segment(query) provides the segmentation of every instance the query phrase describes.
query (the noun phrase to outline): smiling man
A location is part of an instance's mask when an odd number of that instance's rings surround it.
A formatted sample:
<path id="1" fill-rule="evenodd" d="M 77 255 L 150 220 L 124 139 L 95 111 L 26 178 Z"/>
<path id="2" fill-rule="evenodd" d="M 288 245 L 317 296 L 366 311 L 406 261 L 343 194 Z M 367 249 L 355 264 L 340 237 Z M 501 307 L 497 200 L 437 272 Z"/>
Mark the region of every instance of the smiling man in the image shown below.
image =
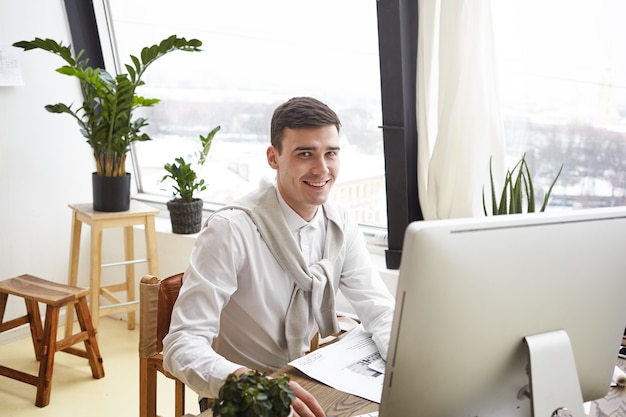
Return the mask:
<path id="1" fill-rule="evenodd" d="M 194 246 L 179 296 L 173 310 L 170 331 L 164 340 L 164 367 L 203 397 L 215 397 L 227 374 L 256 370 L 278 369 L 305 353 L 316 331 L 324 337 L 339 330 L 335 308 L 335 295 L 339 290 L 351 304 L 367 331 L 371 331 L 382 356 L 386 356 L 392 322 L 394 299 L 373 267 L 362 235 L 349 213 L 328 198 L 339 172 L 339 135 L 341 124 L 335 112 L 322 102 L 308 97 L 296 97 L 280 105 L 274 112 L 271 123 L 271 144 L 266 152 L 268 164 L 276 171 L 276 182 L 262 182 L 257 190 L 213 214 L 207 221 Z M 324 412 L 313 397 L 296 383 L 291 382 L 296 398 L 292 404 L 298 417 L 323 416 Z"/>

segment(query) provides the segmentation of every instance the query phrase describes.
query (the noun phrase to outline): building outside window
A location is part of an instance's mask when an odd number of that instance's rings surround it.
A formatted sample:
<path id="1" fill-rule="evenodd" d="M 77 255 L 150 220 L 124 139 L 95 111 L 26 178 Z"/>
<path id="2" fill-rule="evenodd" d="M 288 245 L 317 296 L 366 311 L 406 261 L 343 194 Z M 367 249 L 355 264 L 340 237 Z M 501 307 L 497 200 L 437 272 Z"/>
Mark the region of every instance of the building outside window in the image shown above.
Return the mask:
<path id="1" fill-rule="evenodd" d="M 552 193 L 549 209 L 574 209 L 578 208 L 626 205 L 626 54 L 622 45 L 626 35 L 626 28 L 619 18 L 626 13 L 626 3 L 618 0 L 602 0 L 591 2 L 580 0 L 526 0 L 511 2 L 493 1 L 495 36 L 497 48 L 500 88 L 509 167 L 526 152 L 529 163 L 538 179 L 538 185 L 546 189 L 562 163 L 563 171 Z"/>

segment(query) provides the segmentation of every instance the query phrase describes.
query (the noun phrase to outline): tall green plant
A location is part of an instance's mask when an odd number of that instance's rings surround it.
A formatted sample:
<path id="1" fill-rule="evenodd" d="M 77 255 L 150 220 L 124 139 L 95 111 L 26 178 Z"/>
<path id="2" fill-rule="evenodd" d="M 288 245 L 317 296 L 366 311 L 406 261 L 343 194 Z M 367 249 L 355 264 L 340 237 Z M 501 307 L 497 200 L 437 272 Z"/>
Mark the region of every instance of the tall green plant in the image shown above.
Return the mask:
<path id="1" fill-rule="evenodd" d="M 160 57 L 177 50 L 191 52 L 200 51 L 201 41 L 194 39 L 187 40 L 173 35 L 157 44 L 143 48 L 139 57 L 131 55 L 132 65 L 126 64 L 126 73 L 113 76 L 103 69 L 89 66 L 88 59 L 83 59 L 84 49 L 74 57 L 69 47 L 50 39 L 36 38 L 32 41 L 17 41 L 12 45 L 26 50 L 41 49 L 60 56 L 67 64 L 55 70 L 59 73 L 77 78 L 82 88 L 84 100 L 81 106 L 74 108 L 70 105 L 60 103 L 44 106 L 51 113 L 67 113 L 77 120 L 81 132 L 92 149 L 96 164 L 96 170 L 99 175 L 112 176 L 126 176 L 125 161 L 132 142 L 151 140 L 150 136 L 140 130 L 148 124 L 146 119 L 141 117 L 133 118 L 133 111 L 141 107 L 153 106 L 161 100 L 154 98 L 145 98 L 136 94 L 135 90 L 144 83 L 141 79 L 148 67 Z"/>
<path id="2" fill-rule="evenodd" d="M 204 179 L 198 179 L 197 173 L 191 163 L 186 162 L 183 157 L 176 157 L 174 163 L 166 163 L 164 167 L 167 173 L 162 179 L 163 182 L 169 179 L 174 180 L 173 191 L 173 195 L 174 199 L 179 199 L 183 202 L 192 202 L 195 191 L 204 191 L 206 187 Z M 198 159 L 195 165 L 199 168 L 206 162 L 206 158 L 210 149 L 215 134 L 220 130 L 221 126 L 216 126 L 206 137 L 200 136 L 200 148 L 194 153 Z"/>
<path id="3" fill-rule="evenodd" d="M 526 209 L 527 213 L 535 212 L 535 192 L 532 178 L 524 153 L 522 157 L 511 170 L 507 170 L 505 177 L 504 184 L 498 200 L 493 177 L 492 166 L 492 162 L 490 157 L 490 173 L 492 214 L 497 215 L 523 213 L 524 209 L 523 204 L 525 199 L 527 204 Z M 553 188 L 563 169 L 562 164 L 544 197 L 540 212 L 545 211 Z M 484 187 L 483 186 L 482 194 L 484 214 L 488 215 L 485 199 Z"/>

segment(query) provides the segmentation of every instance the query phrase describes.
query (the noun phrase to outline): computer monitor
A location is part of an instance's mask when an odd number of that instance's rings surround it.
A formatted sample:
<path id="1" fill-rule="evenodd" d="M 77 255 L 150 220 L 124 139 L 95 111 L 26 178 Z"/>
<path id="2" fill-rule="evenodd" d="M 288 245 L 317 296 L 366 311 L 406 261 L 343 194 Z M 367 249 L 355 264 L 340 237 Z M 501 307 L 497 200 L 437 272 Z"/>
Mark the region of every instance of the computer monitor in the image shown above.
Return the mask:
<path id="1" fill-rule="evenodd" d="M 583 402 L 603 397 L 608 392 L 626 322 L 626 207 L 606 209 L 588 209 L 575 211 L 413 222 L 406 230 L 398 282 L 396 305 L 380 409 L 380 417 L 418 416 L 435 417 L 548 417 L 557 409 L 566 408 L 575 416 L 582 415 Z"/>

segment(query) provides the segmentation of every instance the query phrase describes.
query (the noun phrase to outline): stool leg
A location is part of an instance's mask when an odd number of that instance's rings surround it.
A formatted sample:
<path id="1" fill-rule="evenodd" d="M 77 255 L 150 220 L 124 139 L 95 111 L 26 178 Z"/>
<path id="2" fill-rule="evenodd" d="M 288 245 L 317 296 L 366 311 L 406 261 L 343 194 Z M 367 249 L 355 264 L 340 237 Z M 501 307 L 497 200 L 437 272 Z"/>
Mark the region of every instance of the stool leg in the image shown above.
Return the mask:
<path id="1" fill-rule="evenodd" d="M 99 351 L 96 335 L 96 331 L 93 326 L 90 315 L 88 306 L 85 297 L 81 297 L 75 304 L 76 313 L 82 331 L 87 333 L 87 339 L 84 341 L 86 354 L 90 365 L 93 377 L 97 379 L 104 377 L 103 361 Z"/>
<path id="2" fill-rule="evenodd" d="M 54 362 L 54 357 L 56 350 L 56 336 L 58 325 L 59 311 L 59 307 L 56 307 L 48 305 L 46 309 L 46 313 L 43 336 L 41 354 L 38 378 L 37 391 L 35 405 L 39 407 L 44 407 L 48 405 L 50 400 L 51 384 Z"/>
<path id="3" fill-rule="evenodd" d="M 146 248 L 148 260 L 148 266 L 149 274 L 157 277 L 159 276 L 158 267 L 158 260 L 157 245 L 155 225 L 155 220 L 153 215 L 151 216 L 146 216 L 145 229 L 145 238 Z"/>
<path id="4" fill-rule="evenodd" d="M 134 275 L 135 271 L 135 267 L 133 263 L 125 265 L 126 283 L 126 301 L 135 301 L 135 279 Z M 128 226 L 124 228 L 125 259 L 131 262 L 134 258 L 134 230 L 133 226 Z M 129 330 L 133 330 L 135 327 L 135 311 L 128 311 L 127 319 L 128 321 L 127 326 Z"/>
<path id="5" fill-rule="evenodd" d="M 42 356 L 43 340 L 43 332 L 39 307 L 38 302 L 36 301 L 25 299 L 26 308 L 29 321 L 31 336 L 35 353 L 37 360 L 41 360 Z"/>
<path id="6" fill-rule="evenodd" d="M 68 285 L 77 286 L 79 261 L 80 245 L 80 241 L 82 226 L 82 222 L 78 219 L 76 211 L 73 210 L 71 230 L 70 257 L 68 268 Z M 69 337 L 72 333 L 73 321 L 73 311 L 70 307 L 66 309 L 66 314 L 65 337 Z"/>
<path id="7" fill-rule="evenodd" d="M 6 308 L 8 296 L 8 294 L 4 293 L 0 293 L 0 323 L 3 323 L 4 319 L 4 316 Z"/>
<path id="8" fill-rule="evenodd" d="M 90 270 L 90 305 L 92 321 L 94 328 L 98 328 L 100 313 L 100 296 L 101 270 L 102 242 L 103 230 L 101 222 L 95 222 L 93 223 L 91 231 L 91 247 Z"/>

